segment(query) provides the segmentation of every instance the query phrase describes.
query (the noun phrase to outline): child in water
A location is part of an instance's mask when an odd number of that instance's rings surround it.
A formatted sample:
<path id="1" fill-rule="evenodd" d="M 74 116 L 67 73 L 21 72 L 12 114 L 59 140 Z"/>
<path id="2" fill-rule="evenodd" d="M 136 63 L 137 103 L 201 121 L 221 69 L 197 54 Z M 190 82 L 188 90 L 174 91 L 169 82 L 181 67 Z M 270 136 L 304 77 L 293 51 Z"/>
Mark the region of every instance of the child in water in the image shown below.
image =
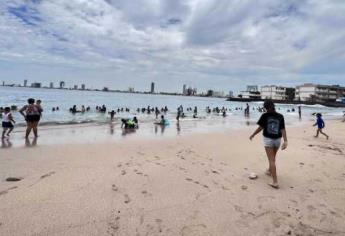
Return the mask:
<path id="1" fill-rule="evenodd" d="M 12 131 L 14 127 L 13 123 L 15 123 L 15 122 L 11 113 L 10 107 L 5 107 L 4 112 L 2 114 L 2 128 L 3 126 L 2 139 L 6 138 L 5 137 L 5 136 L 9 136 Z"/>
<path id="2" fill-rule="evenodd" d="M 321 130 L 325 127 L 324 119 L 323 121 L 322 116 L 322 114 L 321 113 L 317 113 L 316 115 L 317 119 L 315 124 L 312 126 L 316 126 L 318 127 L 317 130 L 315 137 L 317 138 L 319 135 L 319 133 L 323 134 L 328 140 L 329 138 L 330 137 Z"/>

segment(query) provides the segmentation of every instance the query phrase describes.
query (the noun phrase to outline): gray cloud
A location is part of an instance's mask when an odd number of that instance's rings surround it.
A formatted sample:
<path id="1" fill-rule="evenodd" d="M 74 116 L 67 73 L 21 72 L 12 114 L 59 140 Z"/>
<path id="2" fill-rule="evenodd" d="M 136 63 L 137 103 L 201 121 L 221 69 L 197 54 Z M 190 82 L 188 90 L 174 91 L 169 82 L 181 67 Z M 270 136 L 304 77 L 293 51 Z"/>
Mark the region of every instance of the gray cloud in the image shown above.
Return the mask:
<path id="1" fill-rule="evenodd" d="M 243 87 L 243 81 L 265 83 L 265 77 L 268 83 L 288 83 L 287 78 L 296 78 L 289 81 L 301 82 L 297 78 L 308 80 L 309 76 L 328 83 L 331 79 L 338 82 L 345 70 L 341 65 L 345 60 L 345 1 L 287 0 L 282 1 L 272 0 L 253 1 L 247 0 L 220 0 L 216 1 L 194 0 L 142 0 L 138 1 L 112 0 L 29 0 L 4 0 L 0 5 L 0 63 L 10 63 L 14 65 L 49 67 L 53 66 L 74 68 L 72 77 L 85 77 L 83 70 L 102 70 L 103 80 L 118 83 L 111 75 L 121 75 L 131 84 L 137 79 L 137 86 L 143 86 L 152 80 L 172 82 L 178 86 L 183 83 L 189 83 L 199 87 L 215 87 L 224 88 L 224 84 L 229 87 Z M 100 77 L 89 76 L 89 83 L 99 83 Z M 14 71 L 10 74 L 16 79 L 26 72 Z M 54 72 L 66 77 L 66 70 L 59 69 Z M 165 86 L 168 91 L 172 86 Z"/>

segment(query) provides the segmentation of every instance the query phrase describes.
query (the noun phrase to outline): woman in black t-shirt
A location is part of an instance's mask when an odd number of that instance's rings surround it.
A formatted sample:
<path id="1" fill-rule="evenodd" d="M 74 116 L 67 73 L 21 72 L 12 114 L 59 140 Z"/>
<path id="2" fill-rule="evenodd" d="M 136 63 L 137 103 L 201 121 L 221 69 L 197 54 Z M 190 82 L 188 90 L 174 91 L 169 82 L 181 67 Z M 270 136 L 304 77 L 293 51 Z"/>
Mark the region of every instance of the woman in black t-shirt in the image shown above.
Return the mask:
<path id="1" fill-rule="evenodd" d="M 259 132 L 263 131 L 263 139 L 265 148 L 269 163 L 269 167 L 265 174 L 272 176 L 273 183 L 268 184 L 274 188 L 279 188 L 277 177 L 275 159 L 276 161 L 276 155 L 281 143 L 281 139 L 283 136 L 284 142 L 282 146 L 282 150 L 286 149 L 288 144 L 285 126 L 284 116 L 276 112 L 274 104 L 271 100 L 267 100 L 264 104 L 264 108 L 266 109 L 266 113 L 262 115 L 257 123 L 259 126 L 255 131 L 250 137 L 251 141 Z"/>

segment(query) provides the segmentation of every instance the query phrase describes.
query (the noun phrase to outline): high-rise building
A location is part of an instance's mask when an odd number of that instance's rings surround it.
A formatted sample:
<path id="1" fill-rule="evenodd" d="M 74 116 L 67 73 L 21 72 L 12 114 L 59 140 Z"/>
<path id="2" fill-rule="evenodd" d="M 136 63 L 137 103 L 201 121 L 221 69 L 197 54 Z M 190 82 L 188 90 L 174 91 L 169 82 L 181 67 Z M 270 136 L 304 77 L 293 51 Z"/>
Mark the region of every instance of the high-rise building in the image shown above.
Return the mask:
<path id="1" fill-rule="evenodd" d="M 81 86 L 81 90 L 85 90 L 85 84 L 82 84 Z"/>
<path id="2" fill-rule="evenodd" d="M 41 83 L 35 82 L 31 84 L 31 87 L 36 88 L 41 88 Z"/>
<path id="3" fill-rule="evenodd" d="M 60 81 L 59 85 L 60 89 L 63 89 L 65 86 L 65 82 L 64 81 Z"/>
<path id="4" fill-rule="evenodd" d="M 54 88 L 54 86 L 53 82 L 50 82 L 50 88 Z"/>
<path id="5" fill-rule="evenodd" d="M 78 85 L 74 85 L 74 89 L 77 90 L 78 89 Z"/>
<path id="6" fill-rule="evenodd" d="M 27 87 L 27 82 L 29 81 L 25 80 L 24 79 L 24 83 L 23 86 L 26 87 Z"/>
<path id="7" fill-rule="evenodd" d="M 187 93 L 187 85 L 185 83 L 183 86 L 183 95 L 186 95 Z"/>
<path id="8" fill-rule="evenodd" d="M 153 81 L 151 84 L 151 91 L 149 92 L 154 93 L 155 93 L 155 84 Z"/>

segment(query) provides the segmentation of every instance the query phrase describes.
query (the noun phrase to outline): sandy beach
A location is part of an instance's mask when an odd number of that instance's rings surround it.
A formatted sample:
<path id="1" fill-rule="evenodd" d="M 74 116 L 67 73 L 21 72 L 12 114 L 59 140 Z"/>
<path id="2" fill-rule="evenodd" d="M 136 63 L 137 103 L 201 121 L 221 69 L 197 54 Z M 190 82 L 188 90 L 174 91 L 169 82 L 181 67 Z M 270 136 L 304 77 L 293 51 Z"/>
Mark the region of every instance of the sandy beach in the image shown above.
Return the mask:
<path id="1" fill-rule="evenodd" d="M 345 235 L 345 160 L 344 123 L 335 121 L 327 123 L 326 132 L 330 134 L 330 141 L 322 137 L 314 139 L 315 128 L 310 126 L 288 127 L 289 148 L 279 152 L 277 164 L 280 189 L 276 190 L 266 184 L 272 179 L 263 173 L 268 166 L 260 135 L 250 142 L 249 137 L 255 126 L 229 132 L 204 134 L 191 134 L 180 136 L 157 138 L 125 139 L 114 142 L 82 143 L 50 145 L 38 145 L 32 148 L 18 147 L 0 150 L 0 235 L 186 235 Z M 258 174 L 258 179 L 251 181 L 248 177 L 251 172 Z M 5 181 L 10 177 L 23 178 L 16 182 Z"/>

